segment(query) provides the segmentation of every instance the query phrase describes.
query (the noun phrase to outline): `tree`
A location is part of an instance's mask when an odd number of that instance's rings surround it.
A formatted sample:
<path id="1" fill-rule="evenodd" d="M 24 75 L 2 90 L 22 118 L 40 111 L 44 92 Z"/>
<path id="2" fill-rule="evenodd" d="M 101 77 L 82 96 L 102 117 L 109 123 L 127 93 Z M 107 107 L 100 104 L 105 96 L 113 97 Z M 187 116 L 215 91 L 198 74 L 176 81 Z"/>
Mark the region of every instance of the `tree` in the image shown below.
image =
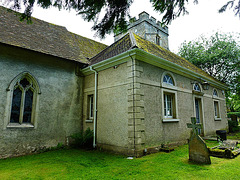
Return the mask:
<path id="1" fill-rule="evenodd" d="M 227 104 L 229 108 L 233 111 L 240 111 L 240 49 L 239 34 L 234 36 L 230 34 L 221 34 L 217 32 L 208 39 L 206 37 L 202 37 L 196 41 L 184 42 L 181 46 L 178 54 L 206 72 L 210 75 L 214 77 L 224 83 L 228 85 L 229 89 L 226 93 L 227 99 Z"/>
<path id="2" fill-rule="evenodd" d="M 11 4 L 11 9 L 18 10 L 24 8 L 24 12 L 21 16 L 21 20 L 26 19 L 29 23 L 31 20 L 31 16 L 33 9 L 36 4 L 44 8 L 48 8 L 54 6 L 60 9 L 65 8 L 63 9 L 74 10 L 79 14 L 82 15 L 85 20 L 90 21 L 94 21 L 95 25 L 91 28 L 97 32 L 97 34 L 102 38 L 107 34 L 111 32 L 116 29 L 124 31 L 127 27 L 127 19 L 130 18 L 129 9 L 134 0 L 5 0 L 5 4 Z M 189 0 L 150 0 L 153 6 L 154 10 L 165 15 L 162 20 L 163 24 L 168 24 L 177 17 L 183 14 L 188 14 L 186 7 Z M 226 3 L 219 11 L 220 13 L 225 11 L 229 7 L 234 9 L 236 15 L 240 16 L 240 0 L 231 0 Z M 105 14 L 101 20 L 99 20 L 100 14 L 104 10 Z M 196 4 L 198 3 L 198 0 L 191 0 Z"/>

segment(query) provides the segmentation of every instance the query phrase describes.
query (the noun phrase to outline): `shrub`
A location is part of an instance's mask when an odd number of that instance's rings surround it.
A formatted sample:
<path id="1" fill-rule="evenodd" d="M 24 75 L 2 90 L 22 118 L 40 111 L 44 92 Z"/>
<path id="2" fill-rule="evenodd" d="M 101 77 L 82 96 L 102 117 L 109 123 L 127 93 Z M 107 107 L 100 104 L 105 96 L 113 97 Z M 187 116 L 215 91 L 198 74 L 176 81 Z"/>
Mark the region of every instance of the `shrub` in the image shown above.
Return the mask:
<path id="1" fill-rule="evenodd" d="M 238 124 L 238 122 L 236 121 L 228 120 L 229 132 L 238 132 L 240 130 Z"/>
<path id="2" fill-rule="evenodd" d="M 72 135 L 71 134 L 71 139 L 72 137 L 74 141 L 73 144 L 74 147 L 83 148 L 92 148 L 93 142 L 93 132 L 90 128 L 86 128 L 88 129 L 84 132 L 85 131 L 78 132 L 80 133 L 76 133 Z"/>

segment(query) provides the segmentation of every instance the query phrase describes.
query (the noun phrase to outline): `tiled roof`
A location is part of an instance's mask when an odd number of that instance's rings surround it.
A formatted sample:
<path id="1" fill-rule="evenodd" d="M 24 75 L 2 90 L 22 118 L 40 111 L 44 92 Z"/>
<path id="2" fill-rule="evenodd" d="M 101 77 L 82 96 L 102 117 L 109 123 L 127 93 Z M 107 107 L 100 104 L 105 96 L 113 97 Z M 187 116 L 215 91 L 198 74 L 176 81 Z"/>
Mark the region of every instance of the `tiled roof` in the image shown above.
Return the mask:
<path id="1" fill-rule="evenodd" d="M 204 71 L 193 64 L 191 63 L 187 60 L 179 56 L 164 48 L 158 45 L 146 40 L 135 34 L 134 35 L 134 39 L 135 37 L 137 47 L 149 53 L 162 58 L 169 61 L 181 66 L 206 77 L 216 81 L 216 79 L 211 76 Z"/>
<path id="2" fill-rule="evenodd" d="M 0 6 L 0 43 L 3 43 L 32 50 L 43 53 L 67 59 L 84 63 L 88 63 L 87 59 L 92 57 L 107 47 L 107 46 L 103 44 L 75 34 L 68 31 L 65 27 L 54 25 L 49 23 L 32 17 L 32 24 L 27 24 L 26 20 L 20 23 L 19 18 L 14 11 L 11 12 L 6 8 Z"/>
<path id="3" fill-rule="evenodd" d="M 132 47 L 132 43 L 130 39 L 130 34 L 127 34 L 127 35 L 120 39 L 116 42 L 112 44 L 112 45 L 108 47 L 98 54 L 91 59 L 90 60 L 90 65 L 95 64 L 101 61 L 112 57 L 122 53 L 128 50 Z"/>
<path id="4" fill-rule="evenodd" d="M 127 33 L 125 36 L 111 45 L 91 59 L 90 60 L 90 65 L 95 64 L 99 62 L 109 58 L 117 55 L 131 49 L 131 48 L 136 47 L 156 56 L 162 58 L 166 60 L 174 63 L 190 70 L 206 77 L 215 81 L 219 81 L 209 75 L 204 71 L 194 65 L 185 59 L 160 46 L 144 39 L 137 35 L 133 33 Z"/>

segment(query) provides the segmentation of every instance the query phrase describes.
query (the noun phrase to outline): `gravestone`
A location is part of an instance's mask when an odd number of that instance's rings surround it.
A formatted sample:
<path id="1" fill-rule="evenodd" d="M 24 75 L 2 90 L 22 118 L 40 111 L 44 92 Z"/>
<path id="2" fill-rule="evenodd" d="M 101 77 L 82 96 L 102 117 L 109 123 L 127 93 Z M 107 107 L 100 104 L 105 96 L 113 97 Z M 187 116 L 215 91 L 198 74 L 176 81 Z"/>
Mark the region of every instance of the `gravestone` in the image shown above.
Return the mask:
<path id="1" fill-rule="evenodd" d="M 196 119 L 195 117 L 191 117 L 191 122 L 193 123 L 187 123 L 187 127 L 192 129 L 189 142 L 189 161 L 190 161 L 203 164 L 211 164 L 210 156 L 209 151 L 204 140 L 198 135 L 198 129 L 201 129 L 202 127 L 202 125 L 196 123 Z"/>

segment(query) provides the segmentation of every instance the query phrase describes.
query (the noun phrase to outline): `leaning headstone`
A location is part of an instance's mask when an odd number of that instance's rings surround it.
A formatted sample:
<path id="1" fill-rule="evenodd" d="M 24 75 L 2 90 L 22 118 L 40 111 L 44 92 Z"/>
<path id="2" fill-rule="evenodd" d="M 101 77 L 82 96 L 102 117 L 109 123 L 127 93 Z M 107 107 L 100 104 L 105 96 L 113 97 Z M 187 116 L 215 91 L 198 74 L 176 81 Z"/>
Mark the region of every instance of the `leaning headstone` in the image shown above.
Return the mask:
<path id="1" fill-rule="evenodd" d="M 197 125 L 196 120 L 196 118 L 195 117 L 191 117 L 191 122 L 193 123 L 187 123 L 187 127 L 190 128 L 192 128 L 191 134 L 189 142 L 189 160 L 193 162 L 204 164 L 211 164 L 210 155 L 209 156 L 209 151 L 204 140 L 198 135 L 198 129 L 201 129 L 202 127 L 202 125 L 198 123 Z"/>

